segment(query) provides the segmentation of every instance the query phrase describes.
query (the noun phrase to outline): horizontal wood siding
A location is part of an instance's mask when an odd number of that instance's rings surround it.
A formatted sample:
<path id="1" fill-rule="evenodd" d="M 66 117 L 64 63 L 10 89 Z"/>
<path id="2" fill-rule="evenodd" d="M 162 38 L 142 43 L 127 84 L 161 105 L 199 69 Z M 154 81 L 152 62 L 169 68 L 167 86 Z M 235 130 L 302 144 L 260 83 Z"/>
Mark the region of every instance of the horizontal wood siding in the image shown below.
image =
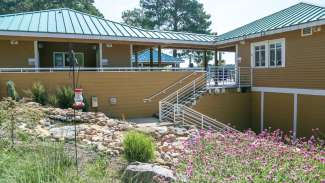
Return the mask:
<path id="1" fill-rule="evenodd" d="M 99 101 L 99 110 L 108 114 L 114 117 L 137 117 L 151 116 L 158 111 L 158 101 L 161 95 L 151 102 L 146 103 L 142 102 L 144 98 L 158 92 L 174 83 L 182 78 L 186 77 L 191 72 L 105 72 L 101 73 L 95 72 L 82 72 L 79 79 L 81 86 L 84 90 L 85 95 L 90 99 L 91 96 L 97 96 Z M 13 80 L 19 93 L 23 95 L 23 90 L 30 88 L 35 81 L 40 81 L 45 85 L 49 92 L 53 94 L 58 86 L 71 85 L 72 74 L 67 72 L 61 72 L 59 73 L 0 73 L 0 96 L 3 97 L 7 95 L 6 87 L 5 83 L 9 80 Z M 109 102 L 109 97 L 117 97 L 117 104 L 112 106 Z"/>
<path id="2" fill-rule="evenodd" d="M 131 58 L 130 53 L 130 45 L 125 45 L 113 44 L 112 47 L 109 48 L 105 45 L 107 44 L 103 44 L 103 57 L 104 59 L 108 59 L 108 67 L 129 67 L 131 66 L 130 59 Z"/>
<path id="3" fill-rule="evenodd" d="M 304 136 L 309 136 L 313 135 L 312 130 L 318 128 L 324 135 L 325 129 L 325 97 L 323 96 L 298 95 L 298 110 L 297 135 L 301 137 Z"/>
<path id="4" fill-rule="evenodd" d="M 242 130 L 250 128 L 251 118 L 251 93 L 224 93 L 226 94 L 206 95 L 201 97 L 197 104 L 192 108 L 225 124 L 230 124 L 238 129 Z"/>
<path id="5" fill-rule="evenodd" d="M 66 43 L 42 42 L 44 43 L 40 43 L 44 46 L 41 48 L 39 48 L 40 63 L 40 67 L 54 67 L 53 62 L 54 64 L 53 57 L 53 53 L 56 52 L 69 52 L 69 45 L 70 44 Z M 96 67 L 97 57 L 96 59 L 96 54 L 97 50 L 92 47 L 96 46 L 98 47 L 98 45 L 90 44 L 89 44 L 73 44 L 72 49 L 76 52 L 80 52 L 84 54 L 84 61 L 85 67 Z"/>
<path id="6" fill-rule="evenodd" d="M 294 99 L 292 94 L 287 94 L 269 93 L 265 93 L 264 96 L 264 129 L 267 128 L 271 127 L 272 130 L 280 129 L 284 131 L 284 132 L 288 132 L 293 129 L 292 128 L 293 114 L 293 99 Z"/>
<path id="7" fill-rule="evenodd" d="M 32 41 L 18 41 L 18 45 L 11 45 L 10 40 L 0 40 L 0 67 L 17 67 L 22 68 L 31 67 L 28 62 L 29 57 L 30 58 L 34 58 L 34 42 Z"/>
<path id="8" fill-rule="evenodd" d="M 244 67 L 251 67 L 251 43 L 274 39 L 285 38 L 286 40 L 286 53 L 285 68 L 258 68 L 254 69 L 253 80 L 255 86 L 272 87 L 282 87 L 305 88 L 325 89 L 325 26 L 322 26 L 321 32 L 316 32 L 311 36 L 301 37 L 301 31 L 295 31 L 268 36 L 265 37 L 247 40 L 243 43 L 239 43 L 239 55 L 242 59 L 239 66 Z"/>
<path id="9" fill-rule="evenodd" d="M 261 129 L 260 121 L 261 117 L 261 93 L 256 92 L 252 92 L 251 95 L 251 126 L 250 126 L 253 131 L 257 133 L 259 133 Z"/>

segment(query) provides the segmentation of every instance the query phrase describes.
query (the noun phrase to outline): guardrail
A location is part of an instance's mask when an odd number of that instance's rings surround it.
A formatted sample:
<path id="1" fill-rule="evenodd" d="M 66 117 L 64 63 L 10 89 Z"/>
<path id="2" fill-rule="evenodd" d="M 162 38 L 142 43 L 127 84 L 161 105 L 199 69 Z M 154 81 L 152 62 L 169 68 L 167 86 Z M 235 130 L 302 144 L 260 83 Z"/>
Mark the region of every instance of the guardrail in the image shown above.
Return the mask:
<path id="1" fill-rule="evenodd" d="M 103 68 L 97 67 L 76 67 L 75 69 L 76 71 L 91 72 L 177 72 L 200 71 L 204 71 L 204 67 L 186 68 L 166 67 L 101 67 Z M 17 73 L 30 72 L 63 72 L 70 71 L 73 69 L 71 68 L 0 68 L 0 72 L 4 73 L 5 72 L 13 72 Z"/>
<path id="2" fill-rule="evenodd" d="M 208 77 L 209 75 L 208 81 L 208 85 L 210 86 L 226 88 L 227 87 L 239 87 L 237 88 L 252 86 L 253 81 L 252 72 L 252 68 L 248 67 L 223 66 L 219 66 L 217 67 L 213 66 L 208 68 Z"/>
<path id="3" fill-rule="evenodd" d="M 155 98 L 156 97 L 162 94 L 166 94 L 166 92 L 170 90 L 176 86 L 183 83 L 185 80 L 193 76 L 193 75 L 197 75 L 199 73 L 206 72 L 204 71 L 194 71 L 194 72 L 181 79 L 167 87 L 160 91 L 148 97 L 144 98 L 144 102 L 149 102 Z"/>

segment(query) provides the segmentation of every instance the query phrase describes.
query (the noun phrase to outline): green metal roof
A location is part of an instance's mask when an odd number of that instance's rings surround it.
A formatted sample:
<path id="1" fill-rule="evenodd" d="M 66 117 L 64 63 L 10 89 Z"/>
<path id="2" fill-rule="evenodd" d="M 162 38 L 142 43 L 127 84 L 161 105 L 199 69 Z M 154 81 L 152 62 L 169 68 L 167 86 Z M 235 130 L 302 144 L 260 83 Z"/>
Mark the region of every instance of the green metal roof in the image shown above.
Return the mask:
<path id="1" fill-rule="evenodd" d="M 216 41 L 219 42 L 225 41 L 237 38 L 247 37 L 250 35 L 265 33 L 265 32 L 278 30 L 295 26 L 297 26 L 314 22 L 324 21 L 322 24 L 325 24 L 325 8 L 315 5 L 304 3 L 300 3 L 295 5 L 281 11 L 275 13 L 271 15 L 255 21 L 231 31 L 221 35 L 216 38 Z"/>
<path id="2" fill-rule="evenodd" d="M 22 32 L 35 33 L 46 33 L 84 35 L 106 37 L 104 36 L 111 37 L 146 39 L 165 40 L 187 41 L 192 42 L 205 42 L 214 41 L 215 37 L 212 35 L 196 34 L 190 33 L 147 30 L 142 29 L 119 23 L 108 20 L 66 8 L 54 9 L 41 11 L 21 13 L 14 14 L 0 15 L 0 31 Z"/>
<path id="3" fill-rule="evenodd" d="M 31 36 L 69 38 L 110 40 L 135 41 L 165 43 L 170 44 L 177 43 L 213 46 L 213 45 L 236 41 L 247 38 L 261 36 L 300 29 L 306 26 L 325 25 L 325 8 L 319 6 L 306 3 L 300 3 L 266 17 L 260 19 L 219 36 L 179 32 L 151 30 L 146 30 L 115 22 L 66 8 L 13 14 L 0 15 L 0 35 L 19 36 Z"/>

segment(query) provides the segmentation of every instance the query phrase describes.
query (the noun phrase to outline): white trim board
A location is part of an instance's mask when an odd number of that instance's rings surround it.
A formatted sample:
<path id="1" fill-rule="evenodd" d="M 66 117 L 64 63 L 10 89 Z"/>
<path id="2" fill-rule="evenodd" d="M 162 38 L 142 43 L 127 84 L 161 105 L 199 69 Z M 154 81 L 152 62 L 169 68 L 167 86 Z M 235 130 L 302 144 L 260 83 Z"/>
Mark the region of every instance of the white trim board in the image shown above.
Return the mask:
<path id="1" fill-rule="evenodd" d="M 308 23 L 298 25 L 294 26 L 291 26 L 274 30 L 266 31 L 267 32 L 262 32 L 245 36 L 243 36 L 226 40 L 220 41 L 216 41 L 216 45 L 221 45 L 234 42 L 240 41 L 248 39 L 256 38 L 281 33 L 298 30 L 309 27 L 320 26 L 325 24 L 325 19 L 321 20 Z"/>
<path id="2" fill-rule="evenodd" d="M 256 92 L 261 92 L 278 93 L 296 94 L 303 95 L 310 95 L 321 96 L 325 96 L 325 90 L 317 89 L 309 89 L 291 88 L 286 88 L 268 87 L 253 87 L 252 86 L 251 91 Z"/>
<path id="3" fill-rule="evenodd" d="M 7 36 L 28 37 L 49 38 L 75 39 L 93 40 L 106 41 L 115 41 L 136 42 L 149 43 L 164 44 L 168 45 L 171 44 L 179 44 L 203 46 L 211 46 L 211 50 L 215 50 L 214 45 L 215 47 L 214 41 L 201 41 L 179 40 L 165 39 L 143 38 L 126 37 L 118 36 L 110 36 L 92 35 L 74 34 L 52 33 L 35 32 L 5 31 L 0 31 L 0 36 Z"/>

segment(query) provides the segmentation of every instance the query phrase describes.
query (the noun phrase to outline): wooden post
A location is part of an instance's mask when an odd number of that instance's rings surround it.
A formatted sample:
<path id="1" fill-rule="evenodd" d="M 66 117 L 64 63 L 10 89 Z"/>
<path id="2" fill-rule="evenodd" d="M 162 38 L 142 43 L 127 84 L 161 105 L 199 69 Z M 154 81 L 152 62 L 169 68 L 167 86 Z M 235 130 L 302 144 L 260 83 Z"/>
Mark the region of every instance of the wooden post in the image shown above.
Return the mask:
<path id="1" fill-rule="evenodd" d="M 151 46 L 150 51 L 150 67 L 153 67 L 154 62 L 153 61 L 153 49 Z"/>
<path id="2" fill-rule="evenodd" d="M 205 70 L 208 70 L 208 63 L 207 52 L 205 49 L 204 54 L 204 66 Z"/>
<path id="3" fill-rule="evenodd" d="M 136 50 L 134 54 L 135 56 L 135 67 L 138 67 L 138 52 Z"/>
<path id="4" fill-rule="evenodd" d="M 219 65 L 218 60 L 218 50 L 216 48 L 215 53 L 214 58 L 215 56 L 214 60 L 215 58 L 215 66 L 218 66 Z"/>
<path id="5" fill-rule="evenodd" d="M 158 49 L 158 67 L 162 66 L 161 65 L 161 60 L 162 62 L 161 58 L 162 59 L 161 51 L 161 47 L 159 44 Z"/>

